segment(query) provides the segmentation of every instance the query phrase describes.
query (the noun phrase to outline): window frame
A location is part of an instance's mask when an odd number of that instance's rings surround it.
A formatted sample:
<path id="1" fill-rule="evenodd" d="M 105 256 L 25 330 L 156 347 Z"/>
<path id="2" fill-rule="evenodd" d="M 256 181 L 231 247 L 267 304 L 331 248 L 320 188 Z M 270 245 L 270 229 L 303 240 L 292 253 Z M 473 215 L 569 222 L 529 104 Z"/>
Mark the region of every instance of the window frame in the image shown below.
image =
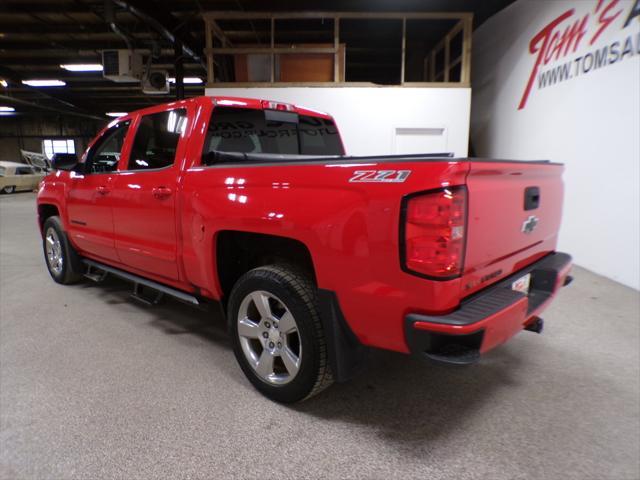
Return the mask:
<path id="1" fill-rule="evenodd" d="M 43 153 L 48 160 L 52 160 L 51 159 L 55 153 L 68 153 L 77 154 L 76 147 L 75 139 L 73 137 L 67 138 L 62 138 L 59 137 L 55 138 L 44 138 L 42 141 L 42 147 Z M 65 151 L 56 151 L 54 146 L 54 142 L 59 142 L 61 141 L 65 142 Z M 48 156 L 46 145 L 48 141 L 51 143 L 51 157 Z M 73 152 L 69 151 L 69 147 L 71 144 L 73 147 Z"/>
<path id="2" fill-rule="evenodd" d="M 36 173 L 33 167 L 28 165 L 26 166 L 22 167 L 16 167 L 14 171 L 14 175 L 20 176 L 35 175 Z M 26 170 L 30 171 L 28 173 L 24 173 L 22 172 Z"/>
<path id="3" fill-rule="evenodd" d="M 178 159 L 183 150 L 184 141 L 188 136 L 191 128 L 192 118 L 191 108 L 190 104 L 180 103 L 176 105 L 165 106 L 165 108 L 157 108 L 150 111 L 141 112 L 136 114 L 129 129 L 128 148 L 127 158 L 121 157 L 118 168 L 118 173 L 134 174 L 149 172 L 159 172 L 174 168 L 179 165 Z M 181 109 L 185 110 L 185 114 L 187 118 L 187 123 L 184 132 L 180 134 L 176 148 L 174 160 L 172 164 L 164 167 L 141 169 L 132 169 L 128 168 L 131 151 L 143 117 L 172 111 Z"/>
<path id="4" fill-rule="evenodd" d="M 94 175 L 117 174 L 119 171 L 119 166 L 126 152 L 128 158 L 128 148 L 129 140 L 134 123 L 132 118 L 124 118 L 103 130 L 98 138 L 91 144 L 83 155 L 82 164 L 83 165 L 82 170 L 83 175 Z M 114 130 L 128 122 L 128 127 L 122 143 L 122 148 L 120 152 L 120 157 L 116 165 L 116 169 L 112 171 L 104 171 L 100 172 L 90 171 L 87 170 L 87 164 L 91 162 L 94 154 L 94 150 L 99 148 L 104 144 L 106 137 L 110 131 Z"/>

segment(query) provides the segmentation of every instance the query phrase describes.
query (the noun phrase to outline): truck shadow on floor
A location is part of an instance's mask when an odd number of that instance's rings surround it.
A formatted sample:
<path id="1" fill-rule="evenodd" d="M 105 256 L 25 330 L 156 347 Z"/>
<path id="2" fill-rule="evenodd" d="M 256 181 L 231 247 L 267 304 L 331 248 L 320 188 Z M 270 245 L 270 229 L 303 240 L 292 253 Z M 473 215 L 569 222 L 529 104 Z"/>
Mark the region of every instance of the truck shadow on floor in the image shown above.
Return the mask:
<path id="1" fill-rule="evenodd" d="M 113 277 L 107 277 L 104 281 L 97 283 L 89 281 L 81 283 L 79 287 L 91 290 L 96 290 L 100 297 L 99 301 L 114 305 L 121 305 L 126 304 L 138 308 L 154 318 L 147 322 L 153 327 L 158 329 L 169 335 L 182 335 L 189 334 L 198 336 L 217 345 L 225 346 L 231 350 L 231 345 L 228 339 L 225 322 L 219 304 L 215 303 L 208 304 L 200 308 L 181 302 L 170 297 L 163 297 L 157 305 L 146 305 L 132 298 L 132 287 L 130 283 Z"/>
<path id="2" fill-rule="evenodd" d="M 517 387 L 521 360 L 506 347 L 484 359 L 481 364 L 465 367 L 452 367 L 426 363 L 402 354 L 378 350 L 370 350 L 367 368 L 348 383 L 335 384 L 307 402 L 283 407 L 324 420 L 337 420 L 372 429 L 387 440 L 409 447 L 433 440 L 464 423 L 465 418 L 473 417 L 494 394 L 497 389 Z M 145 306 L 131 299 L 129 285 L 117 279 L 108 279 L 99 286 L 88 284 L 83 288 L 99 288 L 102 300 L 112 304 L 130 304 L 147 312 L 147 324 L 169 335 L 195 335 L 211 343 L 214 347 L 227 349 L 229 355 L 233 355 L 223 316 L 215 303 L 208 311 L 203 311 L 170 298 L 155 306 Z M 249 389 L 253 389 L 238 370 L 227 374 L 230 378 Z"/>
<path id="3" fill-rule="evenodd" d="M 518 369 L 519 359 L 504 351 L 476 365 L 460 367 L 440 365 L 421 361 L 403 354 L 379 350 L 371 350 L 367 369 L 347 383 L 333 385 L 329 390 L 308 401 L 292 407 L 296 411 L 312 415 L 323 420 L 348 422 L 374 431 L 389 441 L 398 441 L 408 448 L 414 443 L 423 451 L 425 441 L 431 441 L 451 430 L 461 428 L 467 418 L 473 418 L 482 408 L 484 404 L 494 398 L 496 390 L 517 386 L 513 371 Z"/>

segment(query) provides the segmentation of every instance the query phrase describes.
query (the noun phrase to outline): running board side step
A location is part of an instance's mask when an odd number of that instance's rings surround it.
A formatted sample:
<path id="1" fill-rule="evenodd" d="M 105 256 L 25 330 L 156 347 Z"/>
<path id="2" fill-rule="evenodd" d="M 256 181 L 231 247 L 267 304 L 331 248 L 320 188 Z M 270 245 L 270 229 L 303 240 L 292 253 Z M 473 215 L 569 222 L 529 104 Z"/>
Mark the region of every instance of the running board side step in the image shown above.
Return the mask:
<path id="1" fill-rule="evenodd" d="M 87 270 L 84 277 L 96 283 L 100 283 L 104 281 L 109 274 L 105 270 L 97 269 L 91 265 L 87 265 Z"/>
<path id="2" fill-rule="evenodd" d="M 144 286 L 139 283 L 135 283 L 132 294 L 129 296 L 133 299 L 145 305 L 149 306 L 153 306 L 159 304 L 164 296 L 164 292 L 156 290 L 156 294 L 155 298 L 148 298 L 143 294 Z"/>
<path id="3" fill-rule="evenodd" d="M 134 284 L 134 291 L 132 297 L 146 304 L 155 304 L 161 299 L 163 294 L 165 294 L 187 303 L 198 306 L 200 305 L 199 300 L 194 296 L 190 294 L 159 283 L 122 270 L 99 263 L 92 260 L 83 259 L 83 263 L 88 267 L 87 278 L 96 281 L 104 280 L 107 274 L 112 274 L 118 277 L 129 281 Z M 148 300 L 140 295 L 141 290 L 140 286 L 149 288 L 158 292 L 155 300 Z M 91 268 L 104 272 L 101 276 L 91 272 Z"/>

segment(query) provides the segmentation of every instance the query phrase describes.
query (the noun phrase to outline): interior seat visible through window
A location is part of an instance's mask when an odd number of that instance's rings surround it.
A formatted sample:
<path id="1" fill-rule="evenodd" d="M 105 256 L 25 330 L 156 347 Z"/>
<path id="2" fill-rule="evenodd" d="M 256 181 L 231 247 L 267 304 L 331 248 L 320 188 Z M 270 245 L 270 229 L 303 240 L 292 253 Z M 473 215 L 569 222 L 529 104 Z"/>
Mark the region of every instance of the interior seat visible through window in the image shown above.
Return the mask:
<path id="1" fill-rule="evenodd" d="M 159 169 L 171 166 L 174 162 L 178 141 L 186 126 L 186 109 L 177 109 L 143 116 L 137 129 L 128 166 L 129 170 Z"/>
<path id="2" fill-rule="evenodd" d="M 85 169 L 85 173 L 106 173 L 116 171 L 120 157 L 123 144 L 131 121 L 127 121 L 119 123 L 115 125 L 105 132 L 101 138 L 94 144 L 89 152 L 86 160 Z"/>

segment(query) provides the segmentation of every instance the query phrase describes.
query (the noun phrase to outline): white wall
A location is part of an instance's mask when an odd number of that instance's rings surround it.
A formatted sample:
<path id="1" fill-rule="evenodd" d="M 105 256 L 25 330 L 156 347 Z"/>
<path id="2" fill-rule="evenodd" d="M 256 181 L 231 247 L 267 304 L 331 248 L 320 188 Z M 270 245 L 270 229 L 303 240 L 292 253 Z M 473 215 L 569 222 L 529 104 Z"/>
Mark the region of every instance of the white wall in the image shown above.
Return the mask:
<path id="1" fill-rule="evenodd" d="M 206 95 L 222 95 L 266 99 L 291 103 L 330 113 L 335 119 L 340 130 L 348 154 L 359 155 L 402 153 L 414 153 L 422 148 L 431 153 L 442 152 L 441 148 L 458 156 L 467 156 L 471 91 L 467 88 L 447 88 L 353 87 L 337 88 L 303 87 L 287 88 L 279 87 L 251 88 L 206 88 Z M 396 132 L 400 138 L 396 140 Z"/>
<path id="2" fill-rule="evenodd" d="M 625 29 L 624 25 L 632 10 L 635 2 L 621 0 L 617 5 L 609 0 L 580 0 L 568 1 L 520 0 L 484 23 L 474 34 L 472 83 L 473 91 L 471 131 L 472 143 L 478 155 L 518 159 L 548 159 L 566 164 L 565 180 L 566 192 L 563 224 L 559 248 L 571 253 L 578 264 L 640 290 L 640 16 L 635 17 Z M 519 109 L 525 89 L 544 43 L 544 33 L 537 43 L 531 41 L 545 26 L 566 12 L 568 16 L 553 29 L 562 34 L 578 20 L 576 31 L 580 31 L 580 21 L 586 18 L 581 39 L 578 34 L 560 50 L 554 50 L 554 33 L 548 36 L 550 51 L 558 53 L 559 59 L 550 54 L 546 66 L 543 59 L 538 71 L 544 73 L 568 62 L 569 79 L 539 89 L 537 76 L 524 106 Z M 607 47 L 606 63 L 594 69 L 595 53 Z M 618 15 L 590 45 L 601 25 L 619 11 Z M 626 42 L 631 42 L 631 50 L 623 54 Z"/>

